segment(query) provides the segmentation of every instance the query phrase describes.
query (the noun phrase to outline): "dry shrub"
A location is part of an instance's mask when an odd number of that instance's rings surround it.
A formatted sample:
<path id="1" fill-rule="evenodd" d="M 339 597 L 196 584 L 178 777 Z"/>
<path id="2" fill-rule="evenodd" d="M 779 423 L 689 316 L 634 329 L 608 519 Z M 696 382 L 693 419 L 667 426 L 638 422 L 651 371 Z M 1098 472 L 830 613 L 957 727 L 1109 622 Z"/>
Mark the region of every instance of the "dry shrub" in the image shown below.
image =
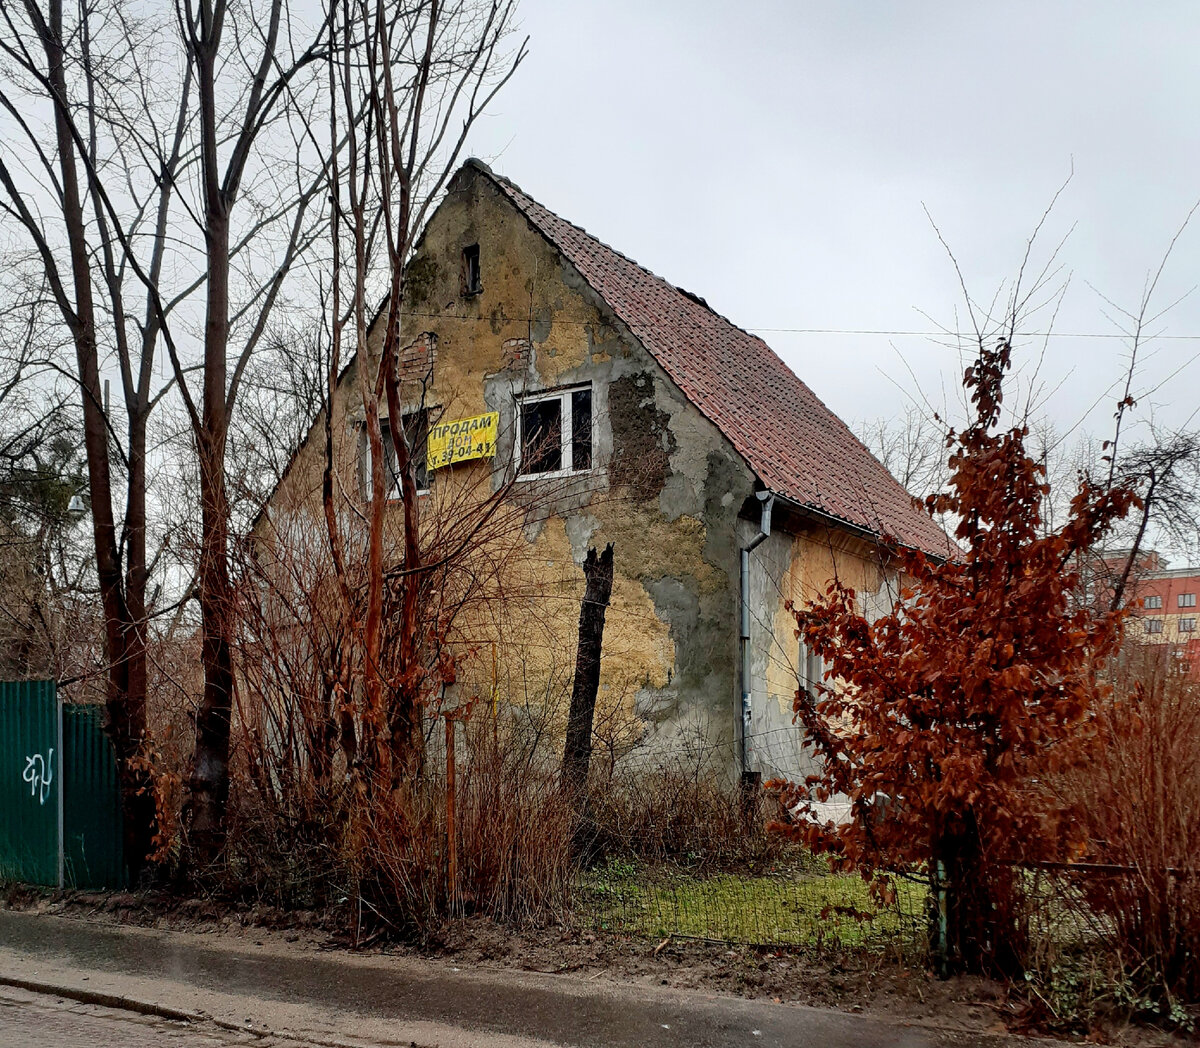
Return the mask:
<path id="1" fill-rule="evenodd" d="M 675 739 L 669 750 L 655 757 L 640 754 L 618 766 L 607 776 L 592 775 L 587 825 L 587 850 L 590 857 L 619 856 L 657 863 L 673 863 L 701 869 L 744 869 L 776 861 L 791 846 L 780 837 L 766 834 L 766 825 L 778 802 L 757 788 L 744 792 L 729 776 L 726 762 L 713 759 L 713 747 L 698 739 Z"/>
<path id="2" fill-rule="evenodd" d="M 1166 646 L 1128 644 L 1112 670 L 1112 693 L 1095 713 L 1096 747 L 1088 763 L 1075 774 L 1071 786 L 1086 833 L 1089 861 L 1125 868 L 1129 871 L 1089 876 L 1084 890 L 1089 906 L 1105 918 L 1100 926 L 1129 971 L 1137 972 L 1170 994 L 1194 1001 L 1200 998 L 1200 684 Z"/>
<path id="3" fill-rule="evenodd" d="M 441 731 L 432 731 L 428 765 L 418 785 L 410 790 L 365 789 L 335 771 L 323 784 L 287 765 L 291 788 L 281 791 L 269 786 L 279 778 L 270 747 L 260 747 L 255 761 L 268 773 L 252 775 L 241 769 L 233 792 L 226 889 L 244 899 L 278 906 L 348 910 L 347 932 L 355 942 L 376 934 L 425 939 L 435 938 L 449 917 L 480 915 L 503 921 L 540 923 L 564 915 L 570 882 L 570 813 L 552 769 L 513 732 L 482 716 L 458 724 L 454 812 L 457 877 L 449 881 L 447 834 L 448 789 Z"/>
<path id="4" fill-rule="evenodd" d="M 448 791 L 444 767 L 426 775 L 419 792 L 362 805 L 361 840 L 351 829 L 345 852 L 347 865 L 365 909 L 364 918 L 375 918 L 397 932 L 427 938 L 437 933 L 447 917 L 477 914 L 501 921 L 540 923 L 564 916 L 570 885 L 570 809 L 549 766 L 488 717 L 464 722 L 458 730 L 454 833 L 457 873 L 452 884 L 448 876 L 447 831 Z M 430 749 L 444 762 L 444 750 Z"/>

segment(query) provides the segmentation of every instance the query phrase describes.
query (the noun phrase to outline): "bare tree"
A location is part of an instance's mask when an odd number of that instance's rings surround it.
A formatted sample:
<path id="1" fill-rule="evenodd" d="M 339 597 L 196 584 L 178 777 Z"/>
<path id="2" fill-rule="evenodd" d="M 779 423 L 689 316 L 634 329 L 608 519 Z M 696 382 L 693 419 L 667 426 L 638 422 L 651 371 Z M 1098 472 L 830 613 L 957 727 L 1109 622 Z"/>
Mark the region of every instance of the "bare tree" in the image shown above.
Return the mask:
<path id="1" fill-rule="evenodd" d="M 422 709 L 429 653 L 422 647 L 421 598 L 437 571 L 460 550 L 469 549 L 493 522 L 503 500 L 488 499 L 472 526 L 431 557 L 422 542 L 413 443 L 404 425 L 402 380 L 399 370 L 406 265 L 415 236 L 450 175 L 476 118 L 519 66 L 525 53 L 523 43 L 513 54 L 505 50 L 514 15 L 515 0 L 432 0 L 414 5 L 340 0 L 330 20 L 329 87 L 338 100 L 329 125 L 334 276 L 331 292 L 333 322 L 328 377 L 328 405 L 336 398 L 345 329 L 351 330 L 370 466 L 362 598 L 350 584 L 354 577 L 336 499 L 332 410 L 325 411 L 326 460 L 323 487 L 324 514 L 343 610 L 361 644 L 364 738 L 358 751 L 362 764 L 394 790 L 420 776 L 423 758 Z M 396 465 L 402 520 L 398 565 L 384 564 L 387 479 L 381 415 L 387 410 L 390 452 Z M 369 345 L 369 266 L 377 244 L 386 277 L 386 300 L 374 323 L 382 334 L 378 351 Z M 344 169 L 336 145 L 344 133 L 348 144 Z M 385 640 L 392 629 L 396 643 L 385 651 Z M 361 127 L 351 117 L 360 111 L 367 115 Z"/>
<path id="2" fill-rule="evenodd" d="M 901 417 L 876 419 L 862 423 L 858 428 L 862 440 L 876 457 L 913 497 L 921 500 L 941 489 L 947 477 L 945 425 L 929 412 L 910 404 Z"/>
<path id="3" fill-rule="evenodd" d="M 153 833 L 153 807 L 137 755 L 146 733 L 148 582 L 153 560 L 146 551 L 150 413 L 166 398 L 178 398 L 189 422 L 197 468 L 201 538 L 198 578 L 205 683 L 195 716 L 197 745 L 186 811 L 198 857 L 211 859 L 220 849 L 233 681 L 230 648 L 226 442 L 239 383 L 296 260 L 315 244 L 326 218 L 314 204 L 326 175 L 295 113 L 311 117 L 326 35 L 321 25 L 307 26 L 280 0 L 229 6 L 221 0 L 181 0 L 136 12 L 115 0 L 68 8 L 59 0 L 0 0 L 1 110 L 5 121 L 0 167 L 3 215 L 22 231 L 44 272 L 55 307 L 74 344 L 74 362 L 67 367 L 80 392 L 97 576 L 105 618 L 109 725 L 123 772 L 130 858 L 137 864 Z M 114 406 L 107 395 L 111 370 L 119 396 Z M 170 362 L 170 377 L 160 377 L 162 348 Z"/>
<path id="4" fill-rule="evenodd" d="M 235 531 L 243 531 L 253 522 L 288 469 L 323 407 L 327 383 L 328 338 L 324 336 L 323 318 L 310 318 L 301 312 L 300 317 L 279 317 L 262 347 L 243 372 L 239 397 L 242 405 L 231 421 L 229 460 L 230 464 L 231 508 Z"/>

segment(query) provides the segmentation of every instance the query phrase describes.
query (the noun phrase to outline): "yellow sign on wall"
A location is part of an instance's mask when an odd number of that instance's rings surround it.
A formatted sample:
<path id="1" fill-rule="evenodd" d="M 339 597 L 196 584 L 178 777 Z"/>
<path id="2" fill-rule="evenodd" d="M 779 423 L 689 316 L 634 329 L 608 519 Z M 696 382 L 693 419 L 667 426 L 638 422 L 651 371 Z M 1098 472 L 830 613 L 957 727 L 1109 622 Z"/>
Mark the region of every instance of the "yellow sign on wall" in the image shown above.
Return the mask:
<path id="1" fill-rule="evenodd" d="M 430 428 L 427 444 L 427 468 L 432 470 L 473 459 L 495 457 L 499 416 L 498 411 L 482 415 L 438 424 Z"/>

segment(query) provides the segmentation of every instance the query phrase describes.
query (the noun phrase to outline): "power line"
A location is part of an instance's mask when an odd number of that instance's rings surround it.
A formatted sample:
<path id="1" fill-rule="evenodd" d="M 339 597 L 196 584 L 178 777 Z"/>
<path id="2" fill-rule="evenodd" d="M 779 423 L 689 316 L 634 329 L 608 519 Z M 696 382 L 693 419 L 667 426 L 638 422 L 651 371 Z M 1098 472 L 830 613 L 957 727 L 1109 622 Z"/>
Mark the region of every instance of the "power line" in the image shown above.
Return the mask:
<path id="1" fill-rule="evenodd" d="M 973 332 L 930 331 L 871 329 L 761 327 L 750 327 L 745 330 L 755 332 L 811 334 L 903 336 L 944 338 L 949 337 L 967 338 L 973 340 L 977 337 Z M 1114 339 L 1128 340 L 1134 337 L 1120 333 L 1100 333 L 1043 331 L 1017 332 L 1021 338 L 1045 338 Z M 1142 341 L 1175 340 L 1200 341 L 1200 335 L 1163 335 L 1142 336 Z"/>
<path id="2" fill-rule="evenodd" d="M 941 330 L 877 329 L 823 327 L 781 327 L 742 325 L 726 320 L 730 325 L 751 333 L 783 333 L 813 335 L 878 336 L 977 339 L 976 333 Z M 1042 331 L 1017 332 L 1018 336 L 1025 339 L 1052 338 L 1130 340 L 1133 336 L 1118 332 L 1068 332 L 1052 330 Z M 406 310 L 401 314 L 406 317 L 441 320 L 466 321 L 491 324 L 496 322 L 494 318 L 461 314 L 412 311 Z M 1166 334 L 1148 335 L 1142 334 L 1142 342 L 1163 341 L 1200 341 L 1200 334 Z M 670 327 L 679 325 L 677 320 L 659 320 L 620 318 L 627 326 L 648 327 Z M 552 323 L 593 326 L 604 321 L 595 317 L 581 318 L 553 316 Z M 527 325 L 529 321 L 527 317 L 512 316 L 499 319 L 500 323 Z"/>

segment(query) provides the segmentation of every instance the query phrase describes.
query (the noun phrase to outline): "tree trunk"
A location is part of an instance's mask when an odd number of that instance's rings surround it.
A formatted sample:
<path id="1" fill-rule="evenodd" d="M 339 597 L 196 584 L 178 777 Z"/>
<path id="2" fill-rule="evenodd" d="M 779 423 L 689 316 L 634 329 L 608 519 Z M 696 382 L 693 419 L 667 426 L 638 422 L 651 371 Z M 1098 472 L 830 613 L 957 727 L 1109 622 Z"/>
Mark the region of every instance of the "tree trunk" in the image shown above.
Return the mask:
<path id="1" fill-rule="evenodd" d="M 1015 881 L 1016 871 L 1010 866 L 988 862 L 980 850 L 978 835 L 970 826 L 966 832 L 943 838 L 934 851 L 940 862 L 940 886 L 945 893 L 944 931 L 938 944 L 944 974 L 962 972 L 1005 977 L 1019 974 L 1026 944 L 1025 922 L 1019 908 Z"/>
<path id="2" fill-rule="evenodd" d="M 569 711 L 562 769 L 562 785 L 571 796 L 578 815 L 582 813 L 586 805 L 587 783 L 591 755 L 594 714 L 599 685 L 601 656 L 606 610 L 610 601 L 614 575 L 613 546 L 610 542 L 598 557 L 595 548 L 590 548 L 583 564 L 586 583 L 580 614 L 576 668 Z"/>
<path id="3" fill-rule="evenodd" d="M 228 505 L 224 466 L 228 422 L 226 398 L 226 354 L 228 345 L 229 273 L 228 212 L 220 193 L 214 190 L 209 195 L 205 219 L 208 262 L 202 420 L 197 436 L 201 509 L 201 544 L 198 589 L 201 612 L 201 654 L 204 673 L 203 693 L 195 718 L 195 745 L 184 817 L 192 863 L 201 867 L 214 863 L 223 853 L 226 830 L 225 817 L 229 788 L 229 762 L 233 689 L 234 685 L 231 632 L 231 589 L 228 560 Z M 211 120 L 216 104 L 211 104 L 211 69 L 201 65 L 200 77 L 205 122 Z"/>
<path id="4" fill-rule="evenodd" d="M 414 469 L 404 425 L 398 372 L 399 310 L 397 306 L 390 310 L 382 362 L 391 439 L 401 486 L 403 511 L 404 573 L 400 580 L 401 589 L 398 658 L 399 677 L 390 697 L 389 723 L 391 734 L 392 790 L 398 789 L 402 783 L 413 783 L 420 777 L 424 764 L 423 713 L 421 703 L 422 681 L 420 661 L 420 588 L 422 583 L 419 535 L 419 503 Z M 403 284 L 398 275 L 393 281 L 392 303 L 402 302 Z"/>
<path id="5" fill-rule="evenodd" d="M 86 456 L 98 584 L 105 620 L 105 654 L 107 663 L 106 726 L 116 752 L 121 786 L 126 855 L 135 878 L 140 873 L 155 834 L 155 804 L 149 775 L 132 767 L 132 759 L 139 755 L 146 731 L 147 661 L 145 639 L 145 578 L 144 416 L 131 417 L 131 430 L 140 422 L 141 443 L 130 445 L 130 503 L 126 520 L 130 544 L 124 589 L 116 525 L 113 512 L 108 427 L 100 379 L 91 268 L 85 221 L 76 165 L 76 146 L 69 117 L 62 47 L 62 0 L 50 0 L 48 33 L 43 34 L 50 84 L 59 101 L 55 106 L 55 134 L 62 180 L 62 210 L 69 244 L 75 301 L 73 315 L 67 318 L 74 342 L 82 402 Z"/>

